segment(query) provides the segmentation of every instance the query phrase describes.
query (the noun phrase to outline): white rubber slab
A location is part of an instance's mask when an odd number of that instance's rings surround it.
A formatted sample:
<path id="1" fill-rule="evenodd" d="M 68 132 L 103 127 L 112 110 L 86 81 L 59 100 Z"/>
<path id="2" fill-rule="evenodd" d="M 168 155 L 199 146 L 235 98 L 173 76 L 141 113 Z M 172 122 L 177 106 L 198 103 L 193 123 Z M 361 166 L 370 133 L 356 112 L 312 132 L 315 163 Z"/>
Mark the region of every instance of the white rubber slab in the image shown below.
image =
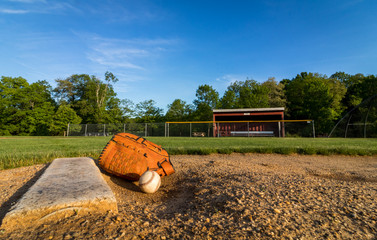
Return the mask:
<path id="1" fill-rule="evenodd" d="M 55 220 L 74 215 L 81 215 L 89 213 L 99 213 L 106 212 L 110 210 L 117 212 L 117 205 L 115 197 L 112 191 L 103 178 L 98 168 L 92 159 L 83 157 L 84 158 L 65 158 L 55 159 L 37 181 L 24 195 L 19 201 L 6 215 L 3 220 L 2 228 L 6 229 L 21 228 L 46 222 Z"/>

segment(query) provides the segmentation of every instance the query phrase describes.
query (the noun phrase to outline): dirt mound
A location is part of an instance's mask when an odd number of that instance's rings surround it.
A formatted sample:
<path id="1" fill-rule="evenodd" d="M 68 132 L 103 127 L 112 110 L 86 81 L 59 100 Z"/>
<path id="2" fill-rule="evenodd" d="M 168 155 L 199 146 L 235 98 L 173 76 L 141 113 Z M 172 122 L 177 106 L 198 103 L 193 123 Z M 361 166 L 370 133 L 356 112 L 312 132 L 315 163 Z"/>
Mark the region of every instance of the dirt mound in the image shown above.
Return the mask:
<path id="1" fill-rule="evenodd" d="M 136 182 L 131 182 L 103 173 L 104 177 L 114 192 L 118 202 L 119 214 L 109 212 L 105 215 L 73 216 L 57 222 L 15 232 L 9 232 L 1 229 L 0 238 L 9 239 L 134 239 L 201 239 L 205 238 L 226 239 L 261 239 L 302 238 L 373 239 L 377 237 L 377 187 L 375 183 L 377 179 L 377 157 L 316 156 L 244 154 L 226 155 L 194 156 L 173 156 L 172 160 L 177 172 L 169 177 L 162 178 L 162 187 L 154 194 L 145 194 L 140 191 Z M 44 166 L 35 166 L 0 172 L 0 184 L 2 210 L 21 196 L 22 191 L 26 191 L 25 183 L 31 184 L 33 177 Z"/>

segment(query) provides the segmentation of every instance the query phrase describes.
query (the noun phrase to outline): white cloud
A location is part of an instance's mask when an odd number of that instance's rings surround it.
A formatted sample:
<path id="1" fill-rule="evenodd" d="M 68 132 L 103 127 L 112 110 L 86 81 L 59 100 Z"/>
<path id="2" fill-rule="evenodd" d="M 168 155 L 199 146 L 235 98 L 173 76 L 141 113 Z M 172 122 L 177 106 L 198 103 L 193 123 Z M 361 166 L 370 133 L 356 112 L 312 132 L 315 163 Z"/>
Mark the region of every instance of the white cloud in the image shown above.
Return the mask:
<path id="1" fill-rule="evenodd" d="M 96 63 L 112 68 L 121 68 L 132 69 L 143 70 L 143 68 L 139 66 L 126 61 L 115 61 L 116 59 L 113 61 L 111 61 L 105 58 L 96 56 L 88 56 L 88 59 Z"/>
<path id="2" fill-rule="evenodd" d="M 177 44 L 180 41 L 176 39 L 158 38 L 140 38 L 126 39 L 106 38 L 97 35 L 93 36 L 86 36 L 92 40 L 108 44 L 118 44 L 129 45 L 156 46 L 160 46 Z"/>
<path id="3" fill-rule="evenodd" d="M 55 13 L 57 11 L 70 11 L 68 10 L 74 11 L 78 13 L 80 13 L 82 12 L 81 9 L 80 9 L 76 7 L 71 4 L 64 2 L 60 2 L 62 3 L 56 2 L 58 3 L 53 3 L 46 5 L 46 8 L 44 9 L 45 13 Z"/>
<path id="4" fill-rule="evenodd" d="M 247 77 L 244 75 L 243 75 L 228 74 L 224 75 L 218 78 L 216 78 L 216 81 L 219 82 L 226 84 L 227 86 L 235 82 L 236 81 L 242 81 L 246 80 Z"/>
<path id="5" fill-rule="evenodd" d="M 118 0 L 116 1 L 81 1 L 80 3 L 85 11 L 85 13 L 97 16 L 102 19 L 103 22 L 110 23 L 118 23 L 120 22 L 125 23 L 136 22 L 140 23 L 151 22 L 155 22 L 163 19 L 166 13 L 152 1 L 139 1 L 141 0 L 131 1 Z"/>
<path id="6" fill-rule="evenodd" d="M 38 2 L 46 3 L 46 0 L 9 0 L 7 1 L 12 2 L 27 3 L 40 3 Z"/>
<path id="7" fill-rule="evenodd" d="M 47 74 L 39 70 L 35 67 L 28 64 L 26 64 L 20 61 L 17 60 L 14 62 L 21 66 L 27 69 L 28 69 L 28 74 L 30 75 L 37 76 L 37 78 L 43 78 L 48 79 L 50 76 Z"/>
<path id="8" fill-rule="evenodd" d="M 11 14 L 25 14 L 31 12 L 28 10 L 21 10 L 17 9 L 19 10 L 13 9 L 0 9 L 0 13 Z"/>
<path id="9" fill-rule="evenodd" d="M 81 12 L 82 11 L 78 8 L 69 3 L 65 2 L 58 2 L 50 1 L 48 2 L 44 0 L 8 0 L 8 2 L 12 2 L 11 4 L 7 4 L 12 7 L 4 8 L 0 8 L 0 13 L 13 14 L 25 14 L 29 13 L 40 14 L 54 14 L 63 13 L 67 11 Z M 18 9 L 12 9 L 16 7 L 16 5 Z"/>
<path id="10" fill-rule="evenodd" d="M 87 53 L 87 57 L 90 61 L 109 68 L 121 70 L 122 69 L 143 70 L 143 71 L 148 69 L 148 64 L 155 59 L 162 57 L 166 48 L 177 42 L 176 40 L 159 38 L 155 39 L 123 39 L 105 38 L 97 36 L 89 36 L 75 33 L 88 43 L 89 50 Z"/>
<path id="11" fill-rule="evenodd" d="M 97 45 L 90 46 L 91 50 L 87 57 L 90 60 L 101 65 L 104 65 L 111 68 L 119 68 L 134 69 L 143 70 L 143 68 L 136 63 L 136 59 L 148 55 L 147 51 L 142 49 L 132 48 L 128 48 L 104 42 Z"/>
<path id="12" fill-rule="evenodd" d="M 141 57 L 148 56 L 148 51 L 143 49 L 119 47 L 115 46 L 97 46 L 93 48 L 93 50 L 104 55 L 108 57 L 125 57 L 125 58 L 134 56 L 135 57 Z"/>
<path id="13" fill-rule="evenodd" d="M 244 81 L 248 78 L 247 75 L 239 74 L 226 74 L 222 76 L 215 79 L 211 84 L 221 94 L 222 94 L 226 91 L 227 87 L 236 81 Z"/>

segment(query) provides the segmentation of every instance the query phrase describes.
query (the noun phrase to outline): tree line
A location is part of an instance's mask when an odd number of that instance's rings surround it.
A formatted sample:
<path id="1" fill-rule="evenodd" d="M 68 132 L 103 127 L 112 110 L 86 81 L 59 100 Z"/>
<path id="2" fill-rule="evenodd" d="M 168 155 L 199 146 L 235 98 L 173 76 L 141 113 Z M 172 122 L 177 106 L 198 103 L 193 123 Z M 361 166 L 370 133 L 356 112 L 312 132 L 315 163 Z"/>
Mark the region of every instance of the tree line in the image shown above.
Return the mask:
<path id="1" fill-rule="evenodd" d="M 114 89 L 118 78 L 110 72 L 106 72 L 104 81 L 93 75 L 83 74 L 75 74 L 65 79 L 57 79 L 55 88 L 51 87 L 47 81 L 39 81 L 31 84 L 25 79 L 21 77 L 1 77 L 0 86 L 0 135 L 62 135 L 69 123 L 77 124 L 141 122 L 188 121 L 205 121 L 212 120 L 212 109 L 260 108 L 277 107 L 285 107 L 285 119 L 315 119 L 316 128 L 319 134 L 325 134 L 329 132 L 339 118 L 348 111 L 369 97 L 377 94 L 377 75 L 349 74 L 342 72 L 337 72 L 329 77 L 318 73 L 303 72 L 291 79 L 284 79 L 279 82 L 272 78 L 262 83 L 249 79 L 242 81 L 236 81 L 230 84 L 222 97 L 212 86 L 205 84 L 198 87 L 195 94 L 196 98 L 191 104 L 181 99 L 176 99 L 168 105 L 166 115 L 162 109 L 156 106 L 156 102 L 152 99 L 143 101 L 136 104 L 129 99 L 119 99 Z"/>

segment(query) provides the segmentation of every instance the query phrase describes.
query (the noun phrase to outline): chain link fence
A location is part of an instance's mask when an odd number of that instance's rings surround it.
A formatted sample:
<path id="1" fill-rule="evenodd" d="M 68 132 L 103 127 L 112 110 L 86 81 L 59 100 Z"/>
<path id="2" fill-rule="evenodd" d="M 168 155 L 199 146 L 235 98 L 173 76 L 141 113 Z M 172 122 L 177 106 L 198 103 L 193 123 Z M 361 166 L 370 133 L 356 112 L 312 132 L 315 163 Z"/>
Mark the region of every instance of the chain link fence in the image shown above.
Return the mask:
<path id="1" fill-rule="evenodd" d="M 123 123 L 125 124 L 119 123 L 115 123 L 113 124 L 69 124 L 67 130 L 67 136 L 110 136 L 114 135 L 118 133 L 125 132 L 131 133 L 138 136 L 165 136 L 165 123 Z"/>
<path id="2" fill-rule="evenodd" d="M 357 138 L 377 138 L 377 94 L 365 100 L 360 104 L 344 115 L 342 119 L 338 121 L 338 122 L 332 130 L 329 135 L 329 137 Z"/>
<path id="3" fill-rule="evenodd" d="M 300 120 L 292 121 L 286 120 L 284 121 L 238 122 L 177 122 L 155 123 L 146 123 L 102 124 L 69 124 L 67 130 L 67 136 L 111 136 L 123 132 L 131 133 L 135 135 L 145 137 L 149 136 L 170 137 L 315 137 L 314 121 L 308 120 Z"/>

